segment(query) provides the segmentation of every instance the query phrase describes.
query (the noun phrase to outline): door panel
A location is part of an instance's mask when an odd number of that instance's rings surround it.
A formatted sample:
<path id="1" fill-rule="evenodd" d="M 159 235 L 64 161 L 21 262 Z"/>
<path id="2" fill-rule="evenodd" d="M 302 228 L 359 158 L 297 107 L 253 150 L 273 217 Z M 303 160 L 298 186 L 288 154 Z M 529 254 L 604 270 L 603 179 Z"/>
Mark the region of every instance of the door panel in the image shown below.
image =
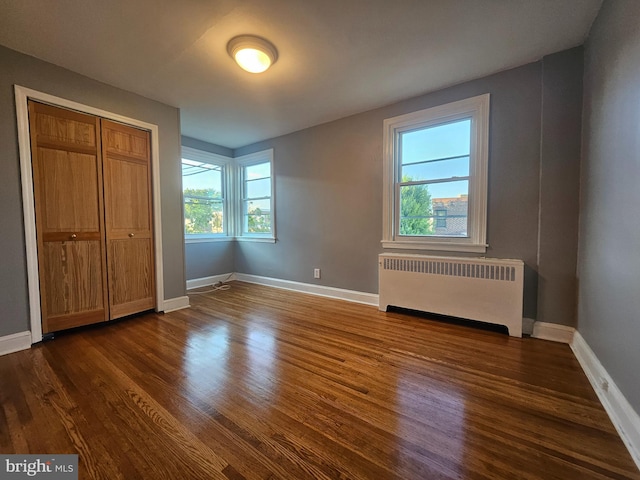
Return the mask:
<path id="1" fill-rule="evenodd" d="M 102 173 L 99 135 L 99 120 L 94 117 L 29 101 L 29 108 L 38 250 L 38 259 L 43 333 L 107 320 L 106 246 L 104 236 Z"/>
<path id="2" fill-rule="evenodd" d="M 106 237 L 108 249 L 107 257 L 109 268 L 109 307 L 111 320 L 155 307 L 155 281 L 153 239 L 150 151 L 150 136 L 148 132 L 103 119 L 101 123 L 102 127 L 102 146 L 105 182 L 104 188 Z"/>
<path id="3" fill-rule="evenodd" d="M 152 238 L 130 238 L 113 240 L 109 242 L 109 265 L 111 312 L 111 318 L 115 318 L 132 313 L 131 310 L 139 311 L 154 308 L 154 281 L 152 265 L 153 260 L 152 253 Z"/>
<path id="4" fill-rule="evenodd" d="M 37 104 L 37 116 L 35 120 L 39 143 L 47 143 L 64 144 L 89 147 L 96 151 L 98 146 L 97 141 L 97 131 L 94 117 L 42 104 Z"/>
<path id="5" fill-rule="evenodd" d="M 146 164 L 149 160 L 149 136 L 148 132 L 113 122 L 104 120 L 102 124 L 107 126 L 103 131 L 102 139 L 105 151 L 113 155 L 122 155 L 131 160 L 139 160 Z"/>
<path id="6" fill-rule="evenodd" d="M 38 155 L 40 165 L 39 180 L 42 191 L 44 222 L 43 229 L 45 233 L 54 232 L 95 232 L 100 231 L 100 210 L 97 163 L 95 155 L 81 154 L 48 148 L 38 148 Z"/>
<path id="7" fill-rule="evenodd" d="M 101 283 L 91 280 L 100 276 L 101 254 L 99 241 L 62 241 L 62 242 L 45 242 L 44 263 L 45 267 L 44 276 L 48 286 L 46 300 L 47 310 L 50 316 L 72 314 L 103 309 L 104 305 Z"/>
<path id="8" fill-rule="evenodd" d="M 150 201 L 148 190 L 150 182 L 148 165 L 129 159 L 109 157 L 105 165 L 105 178 L 113 193 L 108 195 L 107 207 L 108 213 L 106 218 L 108 231 L 112 234 L 116 233 L 145 232 L 150 231 L 150 218 L 149 213 Z"/>

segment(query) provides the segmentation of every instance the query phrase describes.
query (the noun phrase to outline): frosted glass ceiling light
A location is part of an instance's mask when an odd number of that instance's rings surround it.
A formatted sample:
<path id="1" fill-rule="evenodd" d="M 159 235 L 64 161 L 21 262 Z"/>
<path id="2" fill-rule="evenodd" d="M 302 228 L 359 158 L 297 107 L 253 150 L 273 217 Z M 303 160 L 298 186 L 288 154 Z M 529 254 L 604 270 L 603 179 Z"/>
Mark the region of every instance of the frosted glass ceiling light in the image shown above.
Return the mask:
<path id="1" fill-rule="evenodd" d="M 235 37 L 228 42 L 227 49 L 229 55 L 237 62 L 240 67 L 249 72 L 254 73 L 261 73 L 268 69 L 272 64 L 276 62 L 278 55 L 275 46 L 266 40 L 262 38 L 250 35 L 243 35 Z"/>

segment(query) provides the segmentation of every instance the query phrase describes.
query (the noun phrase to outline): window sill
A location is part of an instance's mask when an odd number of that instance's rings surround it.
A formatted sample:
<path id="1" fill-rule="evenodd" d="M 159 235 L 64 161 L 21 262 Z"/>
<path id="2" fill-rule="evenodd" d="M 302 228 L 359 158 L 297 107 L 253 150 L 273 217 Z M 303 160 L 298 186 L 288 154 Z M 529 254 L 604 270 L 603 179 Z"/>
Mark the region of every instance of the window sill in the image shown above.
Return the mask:
<path id="1" fill-rule="evenodd" d="M 276 243 L 276 238 L 267 236 L 262 237 L 254 236 L 243 236 L 239 237 L 227 236 L 220 236 L 218 237 L 185 237 L 185 244 L 207 243 L 224 242 L 230 242 L 234 241 L 243 242 L 274 243 Z"/>
<path id="2" fill-rule="evenodd" d="M 390 241 L 384 240 L 381 242 L 383 248 L 403 249 L 414 250 L 425 250 L 442 251 L 459 252 L 482 253 L 486 253 L 487 247 L 489 245 L 483 244 L 462 243 L 442 242 L 421 242 L 399 241 Z"/>
<path id="3" fill-rule="evenodd" d="M 271 237 L 265 236 L 267 237 L 247 236 L 238 236 L 240 237 L 235 237 L 234 241 L 235 240 L 239 242 L 247 242 L 270 243 L 276 243 L 276 239 L 275 237 Z"/>
<path id="4" fill-rule="evenodd" d="M 204 243 L 223 242 L 227 242 L 235 240 L 234 237 L 227 236 L 205 237 L 185 237 L 185 244 Z"/>

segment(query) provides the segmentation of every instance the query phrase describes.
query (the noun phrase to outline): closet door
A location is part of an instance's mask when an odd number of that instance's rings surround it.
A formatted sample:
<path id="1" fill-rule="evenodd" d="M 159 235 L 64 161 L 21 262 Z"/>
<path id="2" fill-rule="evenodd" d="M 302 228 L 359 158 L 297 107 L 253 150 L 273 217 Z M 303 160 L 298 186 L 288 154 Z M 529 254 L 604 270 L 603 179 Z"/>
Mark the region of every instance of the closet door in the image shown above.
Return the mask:
<path id="1" fill-rule="evenodd" d="M 38 251 L 38 259 L 43 333 L 45 333 L 108 320 L 107 301 L 102 178 L 100 151 L 99 119 L 94 117 L 29 101 L 29 111 Z"/>
<path id="2" fill-rule="evenodd" d="M 104 187 L 110 317 L 112 319 L 154 308 L 155 304 L 155 286 L 153 236 L 150 155 L 150 132 L 102 119 L 102 145 L 104 177 Z"/>

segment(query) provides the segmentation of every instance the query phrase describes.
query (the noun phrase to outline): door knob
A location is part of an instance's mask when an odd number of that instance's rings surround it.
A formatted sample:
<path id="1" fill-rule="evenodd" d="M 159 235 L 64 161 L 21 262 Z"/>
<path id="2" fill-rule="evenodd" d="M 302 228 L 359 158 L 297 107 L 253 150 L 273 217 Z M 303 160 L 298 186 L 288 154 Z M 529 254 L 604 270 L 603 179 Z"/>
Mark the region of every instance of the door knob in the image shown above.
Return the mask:
<path id="1" fill-rule="evenodd" d="M 71 235 L 70 238 L 72 239 L 76 239 L 77 237 L 77 236 L 75 233 Z"/>
<path id="2" fill-rule="evenodd" d="M 134 237 L 134 233 L 130 233 L 127 235 L 131 238 L 133 238 Z"/>

